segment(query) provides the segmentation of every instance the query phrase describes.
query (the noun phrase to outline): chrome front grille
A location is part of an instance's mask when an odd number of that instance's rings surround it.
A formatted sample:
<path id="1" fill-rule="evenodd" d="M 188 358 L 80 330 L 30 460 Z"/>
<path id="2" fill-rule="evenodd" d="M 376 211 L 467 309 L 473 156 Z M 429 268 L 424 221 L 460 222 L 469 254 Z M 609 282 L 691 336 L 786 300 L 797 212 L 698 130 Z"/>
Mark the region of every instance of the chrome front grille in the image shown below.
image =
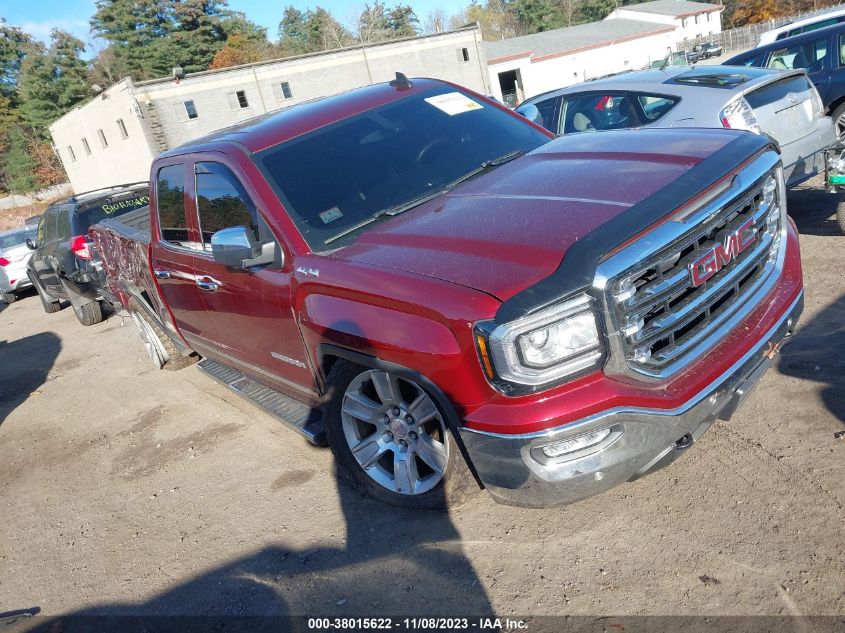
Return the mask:
<path id="1" fill-rule="evenodd" d="M 778 182 L 773 194 L 764 192 L 764 183 L 769 182 L 768 192 L 772 191 L 770 174 L 756 175 L 752 185 L 726 196 L 720 196 L 702 213 L 695 213 L 695 219 L 666 245 L 645 253 L 640 263 L 611 278 L 606 285 L 608 313 L 614 323 L 625 365 L 635 372 L 659 377 L 682 365 L 695 348 L 718 334 L 720 329 L 748 305 L 750 299 L 766 282 L 775 266 L 782 229 L 782 188 Z M 708 260 L 714 252 L 721 253 L 720 269 L 698 285 L 694 284 L 690 268 L 696 261 Z M 750 242 L 753 227 L 754 240 L 726 262 L 732 239 L 744 225 L 742 233 Z"/>

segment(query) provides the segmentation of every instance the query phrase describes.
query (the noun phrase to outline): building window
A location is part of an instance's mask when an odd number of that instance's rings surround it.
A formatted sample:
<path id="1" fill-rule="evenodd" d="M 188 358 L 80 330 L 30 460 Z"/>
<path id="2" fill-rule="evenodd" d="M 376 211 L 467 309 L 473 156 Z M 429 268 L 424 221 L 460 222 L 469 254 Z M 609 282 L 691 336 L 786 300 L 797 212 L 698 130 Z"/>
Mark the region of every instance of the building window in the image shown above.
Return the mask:
<path id="1" fill-rule="evenodd" d="M 712 13 L 708 13 L 707 16 L 707 21 L 709 22 L 711 21 Z"/>
<path id="2" fill-rule="evenodd" d="M 687 25 L 687 21 L 686 18 L 682 18 L 682 26 L 684 29 Z"/>
<path id="3" fill-rule="evenodd" d="M 697 24 L 699 23 L 699 15 L 696 15 L 694 16 L 695 24 Z"/>
<path id="4" fill-rule="evenodd" d="M 469 56 L 469 52 L 468 48 L 463 47 L 457 51 L 458 55 L 459 62 L 469 62 L 470 57 Z"/>
<path id="5" fill-rule="evenodd" d="M 281 88 L 284 99 L 292 99 L 292 92 L 290 86 L 288 82 L 281 82 Z"/>
<path id="6" fill-rule="evenodd" d="M 84 136 L 81 140 L 86 155 L 91 155 L 91 150 L 88 142 L 86 138 Z"/>
<path id="7" fill-rule="evenodd" d="M 198 118 L 198 113 L 195 107 L 193 100 L 187 100 L 183 102 L 188 118 L 189 119 L 194 119 Z"/>
<path id="8" fill-rule="evenodd" d="M 128 132 L 123 120 L 124 119 L 118 119 L 116 122 L 118 128 L 121 135 L 122 139 L 128 138 Z"/>
<path id="9" fill-rule="evenodd" d="M 67 147 L 68 153 L 70 157 L 72 162 L 76 162 L 76 156 L 72 146 L 68 145 Z"/>
<path id="10" fill-rule="evenodd" d="M 98 129 L 97 132 L 102 148 L 104 149 L 108 147 L 108 142 L 106 138 L 102 129 Z"/>
<path id="11" fill-rule="evenodd" d="M 249 107 L 248 101 L 246 96 L 245 91 L 241 90 L 235 93 L 237 98 L 238 104 L 240 108 L 245 108 Z"/>

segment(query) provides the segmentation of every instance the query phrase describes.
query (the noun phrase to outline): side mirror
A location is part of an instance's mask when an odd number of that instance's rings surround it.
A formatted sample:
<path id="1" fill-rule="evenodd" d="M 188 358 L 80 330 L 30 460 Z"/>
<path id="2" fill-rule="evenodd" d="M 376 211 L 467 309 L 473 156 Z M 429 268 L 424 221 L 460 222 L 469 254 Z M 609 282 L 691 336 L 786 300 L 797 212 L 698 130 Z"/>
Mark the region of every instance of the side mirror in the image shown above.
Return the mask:
<path id="1" fill-rule="evenodd" d="M 29 237 L 26 240 L 26 246 L 31 250 L 36 250 L 36 246 Z"/>
<path id="2" fill-rule="evenodd" d="M 526 104 L 515 109 L 516 112 L 525 118 L 537 124 L 542 126 L 543 122 L 541 114 L 538 108 L 533 104 Z"/>
<path id="3" fill-rule="evenodd" d="M 228 267 L 245 269 L 250 267 L 271 264 L 275 258 L 275 242 L 261 244 L 255 240 L 252 230 L 245 226 L 235 226 L 222 229 L 213 234 L 211 238 L 212 255 L 215 261 Z"/>

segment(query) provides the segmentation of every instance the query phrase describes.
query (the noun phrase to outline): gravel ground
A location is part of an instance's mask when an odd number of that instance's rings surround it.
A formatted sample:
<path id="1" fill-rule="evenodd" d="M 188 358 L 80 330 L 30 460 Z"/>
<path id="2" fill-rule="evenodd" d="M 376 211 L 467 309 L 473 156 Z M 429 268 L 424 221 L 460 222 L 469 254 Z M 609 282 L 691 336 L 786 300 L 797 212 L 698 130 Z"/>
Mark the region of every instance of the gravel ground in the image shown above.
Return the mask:
<path id="1" fill-rule="evenodd" d="M 790 194 L 791 212 L 801 227 L 807 297 L 801 332 L 730 423 L 718 422 L 684 458 L 651 476 L 572 506 L 547 510 L 524 510 L 497 505 L 484 493 L 446 514 L 400 512 L 360 498 L 336 478 L 330 452 L 312 448 L 277 422 L 191 368 L 176 373 L 153 371 L 129 322 L 118 317 L 84 330 L 69 309 L 47 316 L 34 294 L 3 308 L 0 320 L 0 614 L 28 608 L 50 616 L 69 613 L 190 614 L 453 615 L 459 613 L 511 615 L 845 615 L 845 440 L 833 436 L 845 427 L 845 241 L 830 218 L 836 199 L 809 188 Z"/>

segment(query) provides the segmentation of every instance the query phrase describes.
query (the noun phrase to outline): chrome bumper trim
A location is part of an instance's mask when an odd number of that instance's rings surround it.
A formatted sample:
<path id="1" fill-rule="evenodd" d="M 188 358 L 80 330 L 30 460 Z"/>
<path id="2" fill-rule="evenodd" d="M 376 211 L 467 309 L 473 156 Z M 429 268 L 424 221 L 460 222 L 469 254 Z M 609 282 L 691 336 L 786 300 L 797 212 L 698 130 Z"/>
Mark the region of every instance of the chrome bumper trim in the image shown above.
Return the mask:
<path id="1" fill-rule="evenodd" d="M 461 435 L 482 481 L 495 500 L 502 503 L 527 507 L 545 507 L 570 503 L 592 496 L 622 483 L 635 480 L 670 463 L 702 436 L 717 418 L 730 417 L 772 362 L 764 352 L 772 344 L 777 346 L 791 335 L 803 307 L 803 291 L 778 321 L 755 346 L 708 386 L 681 406 L 671 409 L 619 407 L 545 431 L 519 435 L 489 433 L 463 428 Z M 540 450 L 543 446 L 609 427 L 613 433 L 596 445 L 553 459 L 546 458 Z"/>

